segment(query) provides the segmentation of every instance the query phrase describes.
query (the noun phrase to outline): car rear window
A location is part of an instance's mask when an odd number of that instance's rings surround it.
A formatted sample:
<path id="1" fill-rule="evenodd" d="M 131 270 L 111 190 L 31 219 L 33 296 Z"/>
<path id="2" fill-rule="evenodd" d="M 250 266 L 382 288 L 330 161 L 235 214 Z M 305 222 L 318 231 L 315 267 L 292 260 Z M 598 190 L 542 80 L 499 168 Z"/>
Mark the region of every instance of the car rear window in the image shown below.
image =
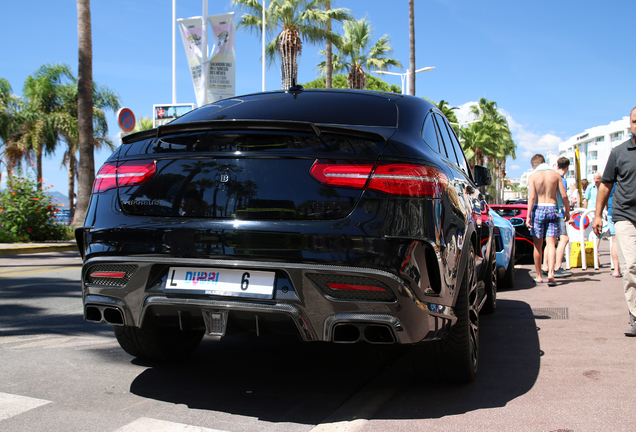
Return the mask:
<path id="1" fill-rule="evenodd" d="M 373 141 L 353 136 L 342 136 L 327 134 L 320 135 L 254 131 L 242 131 L 234 132 L 230 131 L 184 133 L 164 136 L 160 138 L 149 138 L 124 145 L 121 152 L 121 156 L 127 156 L 147 154 L 158 155 L 166 153 L 199 153 L 222 152 L 240 152 L 244 154 L 251 152 L 281 153 L 298 155 L 304 153 L 328 155 L 346 155 L 358 157 L 373 157 L 381 153 L 385 141 Z"/>
<path id="2" fill-rule="evenodd" d="M 396 127 L 398 119 L 397 107 L 391 98 L 383 94 L 359 93 L 306 91 L 295 94 L 287 93 L 277 93 L 247 96 L 224 100 L 194 110 L 171 122 L 171 124 L 190 122 L 218 120 L 280 120 L 308 122 L 318 124 Z"/>

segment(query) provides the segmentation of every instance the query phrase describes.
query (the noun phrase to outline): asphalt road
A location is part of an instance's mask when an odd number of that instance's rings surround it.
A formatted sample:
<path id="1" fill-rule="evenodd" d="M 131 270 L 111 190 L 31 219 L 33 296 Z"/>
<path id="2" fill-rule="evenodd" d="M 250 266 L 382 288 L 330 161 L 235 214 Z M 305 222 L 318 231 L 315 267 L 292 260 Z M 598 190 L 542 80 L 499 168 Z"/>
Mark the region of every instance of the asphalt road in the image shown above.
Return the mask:
<path id="1" fill-rule="evenodd" d="M 74 252 L 0 257 L 0 431 L 127 431 L 342 431 L 560 431 L 634 431 L 636 402 L 636 339 L 623 336 L 628 319 L 621 281 L 610 277 L 608 243 L 603 241 L 601 262 L 607 265 L 599 270 L 574 269 L 575 276 L 561 280 L 555 289 L 533 283 L 531 265 L 518 265 L 514 289 L 500 292 L 496 314 L 482 317 L 480 370 L 477 380 L 471 385 L 438 385 L 414 380 L 406 346 L 303 344 L 286 337 L 206 337 L 190 361 L 174 365 L 143 363 L 120 350 L 109 325 L 85 323 L 82 319 L 78 255 Z"/>

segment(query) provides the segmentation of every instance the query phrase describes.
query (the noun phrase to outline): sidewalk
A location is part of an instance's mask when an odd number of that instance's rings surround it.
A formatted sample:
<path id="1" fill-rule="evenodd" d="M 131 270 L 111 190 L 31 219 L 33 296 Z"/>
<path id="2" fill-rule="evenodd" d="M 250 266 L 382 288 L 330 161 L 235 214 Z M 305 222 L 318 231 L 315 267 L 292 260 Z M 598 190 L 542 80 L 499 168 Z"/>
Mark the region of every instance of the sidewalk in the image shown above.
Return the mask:
<path id="1" fill-rule="evenodd" d="M 58 242 L 26 243 L 0 243 L 0 256 L 9 256 L 13 255 L 26 254 L 50 252 L 71 251 L 79 251 L 75 241 L 60 241 Z"/>

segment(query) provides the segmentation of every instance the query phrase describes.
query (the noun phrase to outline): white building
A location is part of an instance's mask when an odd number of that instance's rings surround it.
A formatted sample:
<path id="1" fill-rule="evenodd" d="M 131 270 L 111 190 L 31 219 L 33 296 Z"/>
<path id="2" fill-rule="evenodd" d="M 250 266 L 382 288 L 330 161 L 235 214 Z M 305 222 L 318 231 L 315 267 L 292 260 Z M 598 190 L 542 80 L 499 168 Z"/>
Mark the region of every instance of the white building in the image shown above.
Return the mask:
<path id="1" fill-rule="evenodd" d="M 575 154 L 575 150 L 578 146 L 579 151 L 580 165 L 580 175 L 581 179 L 587 178 L 589 182 L 593 182 L 593 174 L 599 172 L 602 174 L 605 168 L 611 149 L 627 140 L 630 136 L 630 131 L 629 116 L 622 119 L 603 126 L 599 126 L 588 129 L 581 133 L 574 136 L 559 144 L 559 156 L 564 156 L 570 158 L 570 168 L 567 177 L 572 183 L 576 177 Z"/>
<path id="2" fill-rule="evenodd" d="M 575 149 L 579 148 L 580 168 L 580 179 L 587 179 L 591 184 L 593 180 L 593 174 L 597 172 L 603 174 L 611 149 L 627 140 L 630 136 L 630 130 L 629 117 L 625 115 L 622 119 L 603 126 L 596 126 L 574 136 L 559 144 L 559 154 L 548 152 L 545 156 L 546 162 L 555 169 L 558 158 L 562 156 L 569 158 L 570 162 L 569 171 L 567 175 L 568 187 L 574 186 L 576 180 Z M 527 187 L 527 179 L 532 170 L 528 169 L 518 181 L 519 187 Z M 517 184 L 517 180 L 512 180 L 513 183 Z"/>

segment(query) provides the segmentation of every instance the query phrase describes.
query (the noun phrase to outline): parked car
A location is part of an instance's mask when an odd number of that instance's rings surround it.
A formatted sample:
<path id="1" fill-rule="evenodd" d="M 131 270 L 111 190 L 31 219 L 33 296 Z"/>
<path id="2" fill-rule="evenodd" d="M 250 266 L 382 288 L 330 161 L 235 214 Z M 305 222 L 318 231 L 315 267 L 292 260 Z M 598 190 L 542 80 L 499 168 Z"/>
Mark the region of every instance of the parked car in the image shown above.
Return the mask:
<path id="1" fill-rule="evenodd" d="M 421 98 L 390 93 L 343 90 L 306 90 L 296 86 L 287 91 L 260 93 L 221 100 L 192 111 L 166 125 L 127 136 L 97 174 L 84 225 L 75 232 L 83 258 L 82 283 L 85 320 L 112 324 L 120 347 L 133 356 L 154 359 L 180 359 L 194 352 L 204 334 L 222 336 L 241 331 L 292 333 L 307 341 L 389 343 L 410 344 L 416 374 L 431 379 L 470 382 L 478 370 L 480 309 L 496 298 L 494 238 L 491 215 L 481 213 L 478 187 L 490 184 L 490 170 L 476 165 L 473 173 L 449 122 L 434 105 Z"/>
<path id="2" fill-rule="evenodd" d="M 533 258 L 534 243 L 532 237 L 528 228 L 525 224 L 527 213 L 527 204 L 523 204 L 501 205 L 493 204 L 489 207 L 500 216 L 509 220 L 515 229 L 515 243 L 516 247 L 515 254 L 515 259 L 530 262 Z"/>
<path id="3" fill-rule="evenodd" d="M 492 217 L 494 225 L 494 230 L 496 250 L 496 259 L 498 272 L 497 277 L 497 289 L 500 290 L 514 288 L 514 270 L 516 250 L 515 243 L 516 230 L 513 226 L 510 221 L 500 216 L 496 211 L 492 211 Z"/>

